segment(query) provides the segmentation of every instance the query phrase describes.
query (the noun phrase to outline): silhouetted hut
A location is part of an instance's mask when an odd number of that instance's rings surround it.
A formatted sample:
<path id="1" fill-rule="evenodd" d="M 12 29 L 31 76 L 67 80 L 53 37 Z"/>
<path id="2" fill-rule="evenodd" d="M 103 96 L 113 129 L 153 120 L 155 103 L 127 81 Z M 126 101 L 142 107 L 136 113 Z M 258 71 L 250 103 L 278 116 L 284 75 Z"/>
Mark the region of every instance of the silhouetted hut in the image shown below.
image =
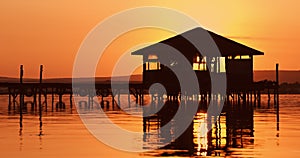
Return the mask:
<path id="1" fill-rule="evenodd" d="M 200 38 L 202 28 L 196 28 L 183 33 L 167 39 L 160 42 L 141 49 L 131 53 L 134 55 L 143 55 L 143 82 L 147 89 L 152 83 L 159 83 L 163 84 L 169 93 L 176 93 L 180 91 L 179 86 L 180 88 L 179 82 L 176 76 L 170 68 L 175 66 L 184 67 L 178 59 L 173 58 L 170 54 L 163 52 L 167 50 L 160 50 L 159 45 L 164 44 L 172 47 L 178 50 L 183 55 L 184 55 L 191 65 L 197 76 L 200 87 L 201 90 L 210 91 L 211 83 L 210 75 L 215 74 L 226 74 L 227 80 L 227 91 L 247 91 L 253 84 L 253 55 L 263 55 L 264 53 L 224 37 L 210 31 L 207 31 L 211 37 L 213 39 L 221 54 L 216 56 L 215 53 L 203 55 L 190 41 L 185 38 L 186 36 L 194 38 Z M 163 63 L 169 63 L 169 65 L 161 64 L 163 60 L 168 60 L 168 62 L 164 61 Z M 164 55 L 168 54 L 168 56 Z"/>

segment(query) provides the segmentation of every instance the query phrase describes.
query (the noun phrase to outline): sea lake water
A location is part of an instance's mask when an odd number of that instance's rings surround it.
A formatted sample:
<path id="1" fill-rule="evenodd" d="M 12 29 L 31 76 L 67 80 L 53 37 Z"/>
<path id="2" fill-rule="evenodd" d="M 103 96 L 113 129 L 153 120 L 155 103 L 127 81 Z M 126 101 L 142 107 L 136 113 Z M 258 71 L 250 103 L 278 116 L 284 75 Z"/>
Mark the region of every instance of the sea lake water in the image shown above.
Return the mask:
<path id="1" fill-rule="evenodd" d="M 185 143 L 175 143 L 165 148 L 149 152 L 139 153 L 126 152 L 115 149 L 106 145 L 94 137 L 86 128 L 82 122 L 74 106 L 70 109 L 68 96 L 63 98 L 67 105 L 65 110 L 57 110 L 51 111 L 51 100 L 48 101 L 48 112 L 43 112 L 43 122 L 42 135 L 40 135 L 38 111 L 34 112 L 28 111 L 23 117 L 23 130 L 20 132 L 19 123 L 19 114 L 17 108 L 8 112 L 8 96 L 0 96 L 0 157 L 6 158 L 7 157 L 13 158 L 18 157 L 38 157 L 42 158 L 47 157 L 70 157 L 75 158 L 88 157 L 142 157 L 165 156 L 180 157 L 191 156 L 184 150 L 178 152 L 177 148 L 184 148 Z M 255 108 L 247 113 L 239 111 L 231 116 L 223 115 L 217 119 L 217 123 L 213 125 L 212 130 L 204 137 L 200 137 L 197 128 L 202 122 L 203 118 L 207 117 L 204 112 L 198 112 L 194 120 L 193 129 L 190 134 L 192 135 L 191 140 L 186 140 L 187 144 L 187 149 L 192 148 L 193 156 L 206 157 L 214 156 L 219 157 L 299 157 L 300 153 L 300 95 L 280 95 L 280 118 L 279 129 L 277 131 L 276 112 L 271 103 L 271 108 L 267 108 L 267 95 L 262 95 L 262 108 Z M 143 132 L 143 118 L 131 116 L 117 109 L 111 108 L 105 111 L 109 117 L 114 123 L 122 128 L 132 131 Z M 156 136 L 147 137 L 146 145 L 150 146 L 155 143 L 159 144 L 162 135 L 161 133 Z M 239 119 L 243 115 L 249 116 L 248 120 Z M 119 135 L 110 135 L 116 138 Z"/>

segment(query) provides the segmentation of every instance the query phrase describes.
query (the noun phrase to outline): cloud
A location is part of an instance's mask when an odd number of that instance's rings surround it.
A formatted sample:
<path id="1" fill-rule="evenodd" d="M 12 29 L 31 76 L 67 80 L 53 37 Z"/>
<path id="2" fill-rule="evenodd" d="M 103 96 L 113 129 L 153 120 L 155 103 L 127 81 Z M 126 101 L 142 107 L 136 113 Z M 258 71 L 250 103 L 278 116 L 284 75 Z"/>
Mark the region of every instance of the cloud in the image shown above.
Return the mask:
<path id="1" fill-rule="evenodd" d="M 237 39 L 248 40 L 261 40 L 272 41 L 270 40 L 275 41 L 279 41 L 294 40 L 300 40 L 300 38 L 295 38 L 279 37 L 259 37 L 243 36 L 224 36 L 227 38 L 231 39 L 235 39 L 239 40 Z"/>

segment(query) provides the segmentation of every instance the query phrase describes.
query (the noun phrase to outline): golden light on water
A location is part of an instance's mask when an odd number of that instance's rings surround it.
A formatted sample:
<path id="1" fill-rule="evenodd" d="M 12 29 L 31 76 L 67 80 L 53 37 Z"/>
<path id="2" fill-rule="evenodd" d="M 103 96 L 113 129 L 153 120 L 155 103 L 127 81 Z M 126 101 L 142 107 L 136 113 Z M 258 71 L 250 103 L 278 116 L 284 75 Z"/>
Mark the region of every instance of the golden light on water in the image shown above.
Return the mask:
<path id="1" fill-rule="evenodd" d="M 195 145 L 195 149 L 196 155 L 201 156 L 207 156 L 211 154 L 207 153 L 214 148 L 215 152 L 221 151 L 220 149 L 224 148 L 225 147 L 227 142 L 226 140 L 227 136 L 226 129 L 226 123 L 223 116 L 219 116 L 215 117 L 214 116 L 215 120 L 209 119 L 207 115 L 207 113 L 203 113 L 199 112 L 200 113 L 197 113 L 194 120 L 193 133 L 194 138 L 193 141 Z M 209 124 L 211 124 L 211 130 L 209 130 Z"/>
<path id="2" fill-rule="evenodd" d="M 197 145 L 196 150 L 196 154 L 199 156 L 206 156 L 207 154 L 208 144 L 207 133 L 206 135 L 207 127 L 207 121 L 206 123 L 207 114 L 205 113 L 197 113 L 195 117 L 194 122 L 193 132 L 194 138 L 193 142 Z M 202 130 L 200 129 L 201 125 L 206 129 L 204 130 Z"/>

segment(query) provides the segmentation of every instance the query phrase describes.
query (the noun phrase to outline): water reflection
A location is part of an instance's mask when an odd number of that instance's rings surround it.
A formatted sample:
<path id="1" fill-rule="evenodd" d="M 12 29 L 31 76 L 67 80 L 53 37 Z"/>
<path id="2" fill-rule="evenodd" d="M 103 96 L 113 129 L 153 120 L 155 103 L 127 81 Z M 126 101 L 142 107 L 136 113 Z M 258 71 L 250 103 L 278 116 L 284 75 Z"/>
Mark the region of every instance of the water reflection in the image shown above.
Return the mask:
<path id="1" fill-rule="evenodd" d="M 191 155 L 200 156 L 227 156 L 231 154 L 230 148 L 250 148 L 254 144 L 253 113 L 253 108 L 249 105 L 235 105 L 229 104 L 225 105 L 220 116 L 208 116 L 206 106 L 200 104 L 198 111 L 195 116 L 193 121 L 182 135 L 176 139 L 176 130 L 180 120 L 174 120 L 173 117 L 179 107 L 179 101 L 166 101 L 164 106 L 158 113 L 144 118 L 143 121 L 143 130 L 146 132 L 144 136 L 145 148 L 150 149 L 154 147 L 159 147 L 160 149 L 155 153 L 160 153 L 155 156 L 193 156 Z M 160 127 L 164 126 L 168 121 L 171 121 L 172 126 L 163 130 Z M 163 146 L 168 141 L 172 142 L 169 145 Z M 184 108 L 188 108 L 188 105 L 184 105 Z"/>
<path id="2" fill-rule="evenodd" d="M 135 153 L 129 156 L 127 152 L 114 150 L 91 137 L 78 116 L 74 105 L 73 109 L 67 104 L 66 109 L 56 111 L 54 105 L 54 112 L 51 111 L 51 100 L 49 100 L 48 107 L 48 112 L 43 112 L 43 135 L 39 137 L 39 128 L 38 112 L 32 115 L 30 111 L 30 107 L 27 107 L 29 112 L 24 114 L 24 128 L 19 137 L 19 124 L 18 103 L 16 103 L 16 111 L 11 108 L 11 112 L 9 115 L 7 106 L 8 100 L 8 96 L 0 96 L 0 134 L 1 132 L 0 140 L 1 152 L 2 157 L 36 157 L 38 153 L 43 157 L 81 157 L 87 153 L 89 157 L 136 157 L 158 155 L 175 155 L 179 157 L 190 154 L 188 150 L 179 150 L 174 143 L 164 148 L 162 144 L 164 137 L 173 138 L 167 135 L 160 136 L 160 130 L 156 130 L 161 126 L 158 117 L 154 116 L 150 119 L 150 122 L 146 119 L 143 127 L 143 118 L 138 118 L 130 117 L 119 111 L 108 111 L 113 109 L 106 109 L 106 104 L 104 107 L 111 119 L 118 125 L 129 130 L 140 132 L 144 130 L 149 130 L 156 132 L 151 135 L 147 132 L 144 136 L 145 147 L 153 148 L 159 143 L 161 149 L 148 153 Z M 254 121 L 255 137 L 252 137 L 251 130 L 253 113 L 251 107 L 239 105 L 231 106 L 225 106 L 222 115 L 218 119 L 220 123 L 220 128 L 213 122 L 212 127 L 217 127 L 219 135 L 216 135 L 216 130 L 213 128 L 210 134 L 199 130 L 197 131 L 199 124 L 204 124 L 207 129 L 207 119 L 206 108 L 199 108 L 198 112 L 193 123 L 192 131 L 188 131 L 187 141 L 192 145 L 191 151 L 193 155 L 209 155 L 214 156 L 218 152 L 215 140 L 211 139 L 218 137 L 218 145 L 221 152 L 220 155 L 231 155 L 227 157 L 299 157 L 300 127 L 300 117 L 299 113 L 300 109 L 300 95 L 280 95 L 280 102 L 280 131 L 276 131 L 276 112 L 272 107 L 268 110 L 267 99 L 267 95 L 262 95 L 262 107 L 254 107 Z M 227 117 L 226 111 L 237 114 L 231 117 Z M 242 119 L 246 122 L 241 132 L 240 128 Z M 135 100 L 131 97 L 131 107 L 135 107 Z M 69 98 L 67 97 L 62 100 L 69 104 Z M 211 115 L 211 122 L 216 119 Z M 93 108 L 97 110 L 95 103 Z M 231 122 L 241 122 L 235 124 Z M 248 129 L 245 127 L 248 123 Z M 41 137 L 41 143 L 38 142 Z M 83 104 L 82 108 L 86 108 Z M 122 107 L 129 105 L 122 105 Z M 176 127 L 175 124 L 172 128 Z M 127 96 L 125 98 L 127 102 Z"/>
<path id="3" fill-rule="evenodd" d="M 266 106 L 256 109 L 256 137 L 255 142 L 259 147 L 254 148 L 253 106 L 245 104 L 235 105 L 229 104 L 225 105 L 221 115 L 219 116 L 209 116 L 207 113 L 207 106 L 205 102 L 200 104 L 197 112 L 192 123 L 188 126 L 189 128 L 180 136 L 176 140 L 179 120 L 174 120 L 173 116 L 179 108 L 189 108 L 191 102 L 187 102 L 183 105 L 179 105 L 179 101 L 153 102 L 152 105 L 144 109 L 143 113 L 147 115 L 155 110 L 160 111 L 150 116 L 143 118 L 137 118 L 123 119 L 128 116 L 123 113 L 122 109 L 136 106 L 135 105 L 134 97 L 131 101 L 133 105 L 112 106 L 111 98 L 107 98 L 103 104 L 97 103 L 96 97 L 94 103 L 88 104 L 88 100 L 82 103 L 78 108 L 89 110 L 91 109 L 98 110 L 103 109 L 118 125 L 131 129 L 137 129 L 138 132 L 145 132 L 143 139 L 145 149 L 154 149 L 158 147 L 161 148 L 150 153 L 148 155 L 161 156 L 211 156 L 254 155 L 262 148 L 259 140 L 266 137 L 259 131 L 266 131 L 261 129 L 257 123 L 273 123 L 269 116 L 273 118 L 274 114 L 274 110 L 264 109 Z M 45 148 L 44 145 L 48 143 L 47 138 L 56 134 L 60 138 L 56 140 L 62 139 L 59 135 L 66 137 L 62 131 L 72 128 L 67 135 L 78 136 L 74 127 L 79 126 L 75 122 L 79 120 L 76 112 L 76 108 L 72 109 L 69 105 L 64 109 L 60 109 L 43 113 L 43 119 L 46 124 L 46 128 L 37 133 L 38 125 L 38 110 L 31 111 L 31 107 L 27 106 L 28 110 L 24 112 L 25 128 L 20 133 L 18 144 L 21 150 L 27 149 L 26 140 L 29 140 L 28 135 L 34 132 L 34 136 L 38 135 L 39 144 L 36 144 L 39 149 Z M 11 109 L 10 118 L 14 125 L 18 125 L 18 105 L 15 110 Z M 171 126 L 163 130 L 159 127 L 163 126 L 171 120 Z M 268 137 L 270 131 L 276 123 L 266 126 L 270 130 L 266 130 Z M 2 106 L 3 115 L 7 115 L 7 106 Z M 68 102 L 68 98 L 64 98 L 63 101 Z M 277 143 L 279 142 L 279 137 L 276 137 Z M 164 145 L 170 141 L 170 145 Z M 2 102 L 7 105 L 5 100 Z M 295 107 L 299 107 L 297 103 Z M 296 110 L 288 110 L 288 112 Z"/>

